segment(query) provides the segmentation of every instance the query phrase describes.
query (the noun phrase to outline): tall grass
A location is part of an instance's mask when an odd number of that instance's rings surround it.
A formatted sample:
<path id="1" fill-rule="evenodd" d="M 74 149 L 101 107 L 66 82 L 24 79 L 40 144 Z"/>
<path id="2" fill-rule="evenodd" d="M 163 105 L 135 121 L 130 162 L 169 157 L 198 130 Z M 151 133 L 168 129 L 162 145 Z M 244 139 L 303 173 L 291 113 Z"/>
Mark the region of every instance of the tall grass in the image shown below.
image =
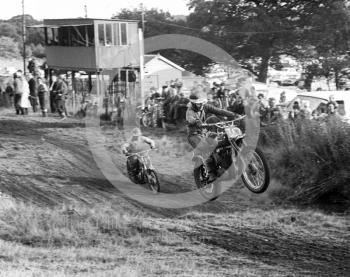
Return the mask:
<path id="1" fill-rule="evenodd" d="M 284 197 L 289 199 L 306 203 L 330 203 L 338 202 L 350 204 L 350 126 L 346 123 L 337 118 L 330 118 L 323 121 L 311 121 L 307 120 L 299 121 L 283 121 L 265 128 L 262 132 L 261 141 L 269 151 L 270 160 L 272 164 L 274 175 L 281 183 L 286 188 Z"/>
<path id="2" fill-rule="evenodd" d="M 107 207 L 101 207 L 70 209 L 66 207 L 55 209 L 43 208 L 19 202 L 12 201 L 11 206 L 0 209 L 0 238 L 6 241 L 10 241 L 32 246 L 54 246 L 58 247 L 69 246 L 78 247 L 95 246 L 103 244 L 107 241 L 112 244 L 118 244 L 131 243 L 139 238 L 143 236 L 147 236 L 158 231 L 147 228 L 140 217 L 122 213 L 118 213 Z"/>

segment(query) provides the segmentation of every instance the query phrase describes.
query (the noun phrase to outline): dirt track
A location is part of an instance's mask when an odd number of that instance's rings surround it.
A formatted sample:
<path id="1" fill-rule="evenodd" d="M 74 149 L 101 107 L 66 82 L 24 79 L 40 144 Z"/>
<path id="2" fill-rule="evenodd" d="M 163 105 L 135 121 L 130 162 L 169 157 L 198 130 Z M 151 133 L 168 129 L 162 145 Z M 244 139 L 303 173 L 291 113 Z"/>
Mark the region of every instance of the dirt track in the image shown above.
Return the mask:
<path id="1" fill-rule="evenodd" d="M 148 211 L 159 224 L 171 222 L 173 226 L 170 230 L 193 241 L 222 249 L 226 254 L 220 258 L 220 267 L 239 267 L 243 264 L 258 268 L 263 276 L 350 276 L 350 229 L 349 218 L 338 217 L 344 222 L 341 229 L 327 223 L 324 218 L 320 218 L 322 229 L 316 223 L 313 230 L 308 224 L 308 216 L 318 218 L 307 211 L 290 211 L 283 214 L 283 207 L 273 207 L 270 199 L 265 195 L 259 197 L 251 195 L 239 185 L 227 192 L 217 201 L 189 209 L 177 210 L 170 210 L 151 208 L 126 199 L 115 187 L 111 185 L 101 173 L 94 161 L 85 138 L 84 123 L 73 120 L 59 121 L 56 117 L 43 119 L 37 116 L 25 117 L 16 117 L 6 112 L 2 112 L 0 119 L 0 191 L 15 198 L 45 206 L 52 206 L 64 204 L 75 205 L 85 204 L 93 206 L 107 203 L 117 209 Z M 190 189 L 190 173 L 181 173 L 176 176 L 167 176 L 166 170 L 161 168 L 163 192 L 172 192 Z M 112 141 L 106 141 L 106 147 L 117 152 Z M 122 167 L 125 161 L 121 157 L 118 163 Z M 265 215 L 270 220 L 268 225 L 264 219 Z M 256 217 L 252 216 L 256 212 Z"/>

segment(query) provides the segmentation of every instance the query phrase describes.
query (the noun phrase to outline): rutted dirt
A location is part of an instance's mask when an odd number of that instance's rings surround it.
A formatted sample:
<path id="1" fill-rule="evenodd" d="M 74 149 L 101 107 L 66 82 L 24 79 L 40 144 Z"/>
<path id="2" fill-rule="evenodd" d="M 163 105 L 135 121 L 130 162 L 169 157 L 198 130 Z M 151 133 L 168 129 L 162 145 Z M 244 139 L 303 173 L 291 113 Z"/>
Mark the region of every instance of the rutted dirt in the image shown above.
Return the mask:
<path id="1" fill-rule="evenodd" d="M 65 204 L 72 205 L 89 205 L 93 206 L 107 203 L 116 209 L 137 210 L 150 212 L 158 223 L 170 223 L 175 226 L 170 230 L 193 241 L 221 249 L 228 254 L 220 258 L 220 267 L 238 267 L 243 263 L 254 262 L 252 266 L 257 267 L 263 276 L 350 276 L 350 229 L 349 218 L 339 217 L 345 222 L 340 229 L 331 225 L 323 227 L 322 232 L 306 228 L 305 217 L 298 217 L 298 211 L 291 215 L 287 214 L 282 225 L 274 218 L 281 218 L 278 212 L 270 214 L 271 224 L 265 225 L 263 220 L 259 223 L 250 225 L 249 211 L 260 213 L 274 211 L 273 204 L 267 195 L 259 196 L 252 195 L 239 184 L 223 195 L 217 201 L 189 209 L 177 210 L 170 210 L 147 207 L 128 199 L 106 180 L 94 161 L 85 138 L 84 122 L 72 119 L 61 121 L 55 116 L 43 119 L 38 116 L 16 117 L 8 112 L 1 112 L 0 119 L 0 192 L 10 195 L 17 199 L 32 202 L 37 205 L 52 206 Z M 185 164 L 172 153 L 160 152 L 152 154 L 155 168 L 159 168 L 162 191 L 168 193 L 190 190 L 192 181 L 190 163 Z M 125 158 L 118 154 L 121 141 L 115 142 L 117 135 L 111 131 L 105 146 L 116 155 L 116 164 L 124 171 Z M 175 161 L 177 170 L 174 174 L 169 166 L 170 161 Z M 235 260 L 236 256 L 245 257 L 246 262 L 242 258 Z M 282 211 L 284 207 L 276 207 Z"/>

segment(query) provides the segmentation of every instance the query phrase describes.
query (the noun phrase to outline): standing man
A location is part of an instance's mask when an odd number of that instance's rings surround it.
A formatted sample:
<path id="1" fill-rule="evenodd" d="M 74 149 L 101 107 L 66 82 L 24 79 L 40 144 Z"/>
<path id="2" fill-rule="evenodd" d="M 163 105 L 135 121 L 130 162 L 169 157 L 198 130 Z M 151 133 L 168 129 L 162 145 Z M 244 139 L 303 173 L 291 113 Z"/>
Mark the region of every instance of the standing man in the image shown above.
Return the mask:
<path id="1" fill-rule="evenodd" d="M 22 74 L 22 70 L 18 70 L 14 75 L 14 104 L 16 112 L 16 115 L 23 114 L 23 112 L 20 105 L 23 92 L 23 85 Z"/>
<path id="2" fill-rule="evenodd" d="M 51 79 L 51 83 L 49 91 L 50 93 L 50 107 L 51 113 L 56 113 L 57 109 L 56 104 L 57 84 L 57 76 L 53 75 L 52 75 Z"/>
<path id="3" fill-rule="evenodd" d="M 47 116 L 46 101 L 48 94 L 48 89 L 44 81 L 40 76 L 38 79 L 38 94 L 40 106 L 42 112 L 42 116 L 45 117 Z"/>
<path id="4" fill-rule="evenodd" d="M 66 118 L 65 110 L 65 100 L 68 93 L 68 87 L 64 80 L 64 78 L 62 74 L 58 76 L 57 83 L 57 91 L 55 101 L 56 99 L 57 110 L 61 118 L 64 119 Z"/>
<path id="5" fill-rule="evenodd" d="M 28 81 L 30 93 L 30 102 L 34 113 L 36 113 L 37 112 L 38 102 L 37 82 L 35 77 L 34 77 L 32 73 L 28 73 Z"/>

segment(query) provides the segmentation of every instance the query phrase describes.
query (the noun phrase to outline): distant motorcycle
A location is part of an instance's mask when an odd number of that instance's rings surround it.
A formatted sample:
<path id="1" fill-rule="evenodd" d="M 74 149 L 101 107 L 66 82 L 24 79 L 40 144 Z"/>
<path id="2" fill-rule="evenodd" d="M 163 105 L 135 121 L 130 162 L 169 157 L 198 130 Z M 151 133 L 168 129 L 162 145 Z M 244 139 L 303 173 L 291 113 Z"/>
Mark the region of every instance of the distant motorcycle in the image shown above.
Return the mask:
<path id="1" fill-rule="evenodd" d="M 128 155 L 127 164 L 127 169 L 130 180 L 137 184 L 147 184 L 152 192 L 157 193 L 160 191 L 160 185 L 158 177 L 154 169 L 149 156 L 149 151 L 151 151 L 151 149 L 140 152 Z M 139 170 L 135 175 L 134 173 L 134 169 L 131 165 L 130 158 L 134 156 L 138 157 L 139 165 L 140 165 Z"/>
<path id="2" fill-rule="evenodd" d="M 193 173 L 196 185 L 202 195 L 209 200 L 213 200 L 218 197 L 216 180 L 228 172 L 228 180 L 235 176 L 229 175 L 231 166 L 243 166 L 242 177 L 243 182 L 248 189 L 254 193 L 261 193 L 265 192 L 269 185 L 270 181 L 270 172 L 268 164 L 262 152 L 259 148 L 253 149 L 248 147 L 244 147 L 244 140 L 245 134 L 235 124 L 245 118 L 245 115 L 235 120 L 224 122 L 220 122 L 209 124 L 205 124 L 201 127 L 206 129 L 205 138 L 214 139 L 224 146 L 218 147 L 211 153 L 206 153 L 194 154 L 193 161 L 195 165 Z M 210 158 L 215 164 L 216 179 L 210 181 L 206 161 Z M 244 165 L 244 161 L 236 159 L 244 156 L 249 163 Z M 235 164 L 232 163 L 235 159 Z"/>
<path id="3" fill-rule="evenodd" d="M 148 127 L 152 127 L 152 112 L 146 107 L 138 106 L 137 109 L 137 113 L 136 111 L 137 117 L 140 122 L 139 122 L 141 126 Z"/>
<path id="4" fill-rule="evenodd" d="M 154 100 L 154 104 L 147 107 L 138 106 L 137 109 L 137 116 L 140 120 L 140 124 L 145 127 L 158 127 L 162 128 L 163 126 L 164 113 L 163 108 L 163 102 L 161 102 L 165 99 L 160 97 L 161 98 L 157 98 Z"/>

